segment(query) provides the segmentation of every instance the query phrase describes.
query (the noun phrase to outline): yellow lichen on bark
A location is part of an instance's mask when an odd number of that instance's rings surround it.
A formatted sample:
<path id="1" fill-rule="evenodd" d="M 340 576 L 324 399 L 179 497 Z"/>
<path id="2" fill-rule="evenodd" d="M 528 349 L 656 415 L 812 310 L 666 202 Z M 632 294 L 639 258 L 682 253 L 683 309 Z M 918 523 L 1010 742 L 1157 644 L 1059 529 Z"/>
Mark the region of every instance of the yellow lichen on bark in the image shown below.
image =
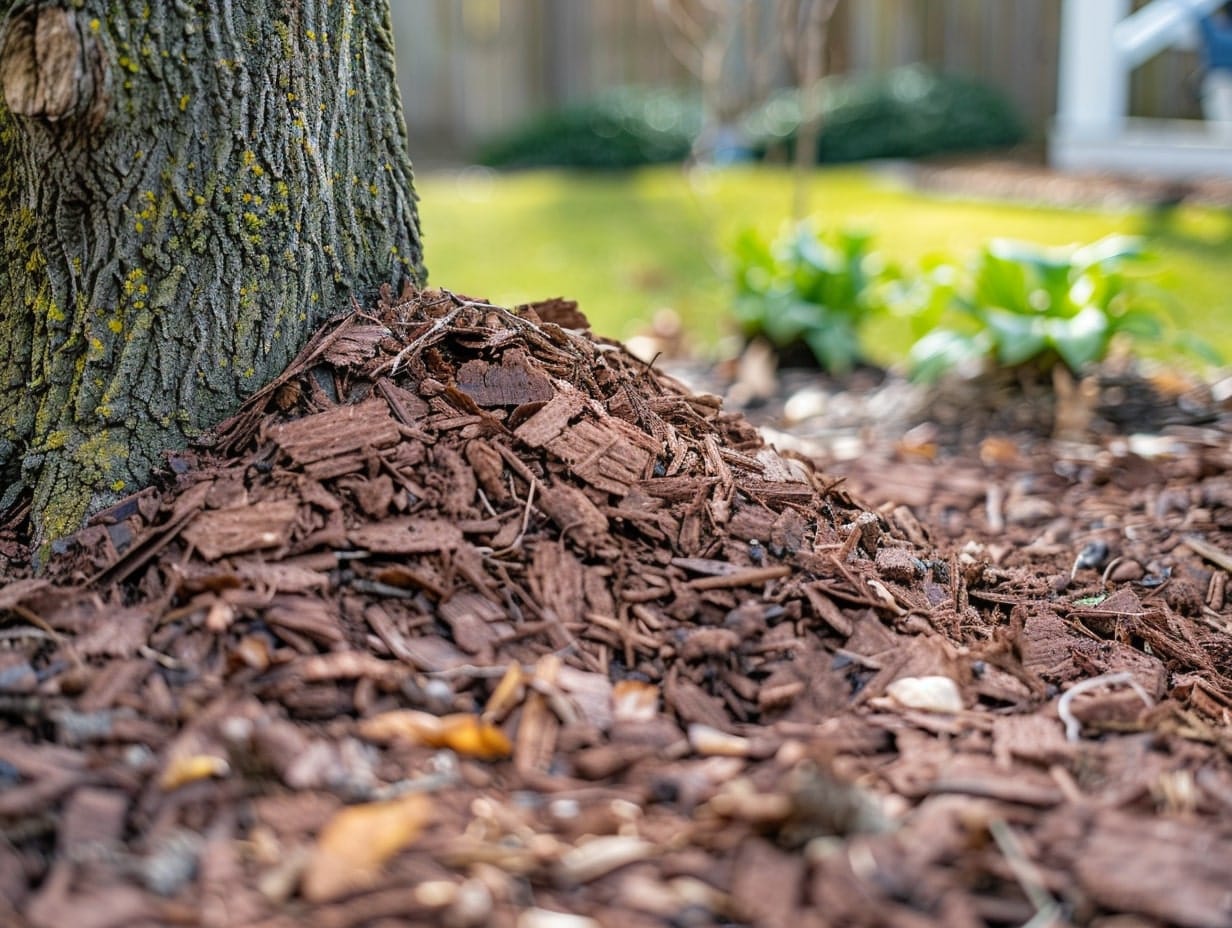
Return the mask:
<path id="1" fill-rule="evenodd" d="M 424 276 L 412 179 L 394 79 L 387 3 L 356 5 L 317 0 L 275 6 L 252 0 L 201 9 L 135 0 L 76 0 L 70 5 L 0 1 L 7 27 L 0 37 L 0 219 L 7 227 L 0 253 L 0 339 L 10 348 L 0 360 L 0 509 L 30 492 L 37 536 L 46 540 L 71 532 L 86 514 L 145 484 L 165 449 L 176 447 L 231 413 L 244 397 L 278 374 L 319 323 L 384 285 Z M 377 190 L 360 197 L 334 177 L 364 177 Z"/>

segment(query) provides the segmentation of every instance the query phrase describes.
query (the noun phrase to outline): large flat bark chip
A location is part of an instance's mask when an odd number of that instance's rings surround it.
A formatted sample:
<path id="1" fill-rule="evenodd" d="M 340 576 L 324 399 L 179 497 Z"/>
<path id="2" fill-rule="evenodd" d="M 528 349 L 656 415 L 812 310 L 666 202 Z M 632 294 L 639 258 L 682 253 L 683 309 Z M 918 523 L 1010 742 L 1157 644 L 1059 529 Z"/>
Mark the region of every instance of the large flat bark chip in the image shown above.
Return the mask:
<path id="1" fill-rule="evenodd" d="M 500 364 L 496 365 L 477 359 L 466 362 L 457 371 L 457 384 L 459 389 L 482 407 L 518 406 L 528 403 L 547 402 L 556 394 L 549 377 L 541 371 L 529 366 L 525 352 L 512 350 L 505 353 Z"/>

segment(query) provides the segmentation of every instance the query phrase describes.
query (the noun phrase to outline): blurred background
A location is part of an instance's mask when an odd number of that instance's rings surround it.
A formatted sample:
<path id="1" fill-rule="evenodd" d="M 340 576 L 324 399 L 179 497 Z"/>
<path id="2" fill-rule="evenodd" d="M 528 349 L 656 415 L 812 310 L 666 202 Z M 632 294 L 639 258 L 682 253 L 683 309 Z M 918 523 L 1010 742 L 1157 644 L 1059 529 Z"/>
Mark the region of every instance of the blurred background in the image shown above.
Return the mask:
<path id="1" fill-rule="evenodd" d="M 1214 349 L 1232 349 L 1222 323 L 1232 305 L 1232 165 L 1228 81 L 1232 68 L 1222 4 L 1189 0 L 687 0 L 393 0 L 400 75 L 433 283 L 508 304 L 560 295 L 577 299 L 599 333 L 622 339 L 653 334 L 661 350 L 706 352 L 767 331 L 765 317 L 782 318 L 784 288 L 796 311 L 833 316 L 834 288 L 847 288 L 855 355 L 883 364 L 896 364 L 948 312 L 972 321 L 962 293 L 939 296 L 938 280 L 965 276 L 975 288 L 994 241 L 1011 238 L 1025 247 L 1014 258 L 1029 276 L 1047 262 L 1067 261 L 1072 285 L 1084 272 L 1054 248 L 1093 243 L 1111 235 L 1135 236 L 1134 266 L 1149 258 L 1153 314 L 1180 336 L 1201 331 Z M 1111 329 L 1126 311 L 1127 297 L 1104 308 Z M 782 339 L 808 342 L 793 323 Z M 1087 306 L 1080 301 L 1057 312 L 1078 315 Z"/>

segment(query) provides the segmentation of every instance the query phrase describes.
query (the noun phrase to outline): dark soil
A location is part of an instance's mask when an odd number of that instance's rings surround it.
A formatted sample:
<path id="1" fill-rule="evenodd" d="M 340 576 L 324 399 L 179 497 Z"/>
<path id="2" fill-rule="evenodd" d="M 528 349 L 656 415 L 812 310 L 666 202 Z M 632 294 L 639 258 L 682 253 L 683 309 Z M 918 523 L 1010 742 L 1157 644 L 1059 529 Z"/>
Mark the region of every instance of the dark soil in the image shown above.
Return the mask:
<path id="1" fill-rule="evenodd" d="M 774 451 L 746 418 L 578 329 L 585 321 L 563 300 L 507 311 L 438 291 L 407 295 L 326 328 L 296 363 L 201 448 L 172 458 L 162 484 L 112 508 L 30 577 L 14 530 L 0 538 L 11 563 L 0 591 L 0 924 L 40 926 L 750 925 L 951 926 L 1009 925 L 1232 926 L 1232 605 L 1225 593 L 1232 548 L 1229 421 L 1217 391 L 1194 396 L 1150 382 L 1078 384 L 1047 412 L 1000 420 L 988 385 L 916 395 L 890 377 L 858 397 L 829 394 L 830 415 L 784 423 L 774 401 L 761 409 L 801 451 Z M 1131 395 L 1151 408 L 1151 437 L 1131 437 L 1113 409 Z"/>

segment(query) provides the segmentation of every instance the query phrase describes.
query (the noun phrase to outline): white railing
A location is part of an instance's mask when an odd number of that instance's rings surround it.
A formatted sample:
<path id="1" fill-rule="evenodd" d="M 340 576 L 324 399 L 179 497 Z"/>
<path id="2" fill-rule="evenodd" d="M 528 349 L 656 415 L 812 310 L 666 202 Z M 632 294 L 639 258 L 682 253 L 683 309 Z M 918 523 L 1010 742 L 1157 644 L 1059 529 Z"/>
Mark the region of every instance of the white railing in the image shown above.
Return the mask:
<path id="1" fill-rule="evenodd" d="M 1197 20 L 1220 7 L 1225 0 L 1156 0 L 1116 24 L 1112 36 L 1114 45 L 1126 67 L 1132 69 L 1169 47 L 1193 47 L 1197 36 L 1195 26 Z"/>
<path id="2" fill-rule="evenodd" d="M 1106 136 L 1122 126 L 1128 111 L 1129 74 L 1133 69 L 1166 48 L 1194 39 L 1196 20 L 1222 5 L 1223 0 L 1155 0 L 1130 15 L 1130 0 L 1064 0 L 1062 11 L 1057 124 L 1061 131 L 1086 135 Z"/>
<path id="3" fill-rule="evenodd" d="M 1128 119 L 1130 72 L 1167 47 L 1193 46 L 1198 37 L 1197 21 L 1221 6 L 1225 0 L 1156 0 L 1131 13 L 1131 0 L 1062 0 L 1057 118 L 1050 142 L 1050 161 L 1064 169 L 1139 172 L 1182 178 L 1232 174 L 1232 123 L 1209 105 L 1207 122 Z M 1215 88 L 1232 99 L 1232 81 L 1214 71 L 1223 84 Z"/>

